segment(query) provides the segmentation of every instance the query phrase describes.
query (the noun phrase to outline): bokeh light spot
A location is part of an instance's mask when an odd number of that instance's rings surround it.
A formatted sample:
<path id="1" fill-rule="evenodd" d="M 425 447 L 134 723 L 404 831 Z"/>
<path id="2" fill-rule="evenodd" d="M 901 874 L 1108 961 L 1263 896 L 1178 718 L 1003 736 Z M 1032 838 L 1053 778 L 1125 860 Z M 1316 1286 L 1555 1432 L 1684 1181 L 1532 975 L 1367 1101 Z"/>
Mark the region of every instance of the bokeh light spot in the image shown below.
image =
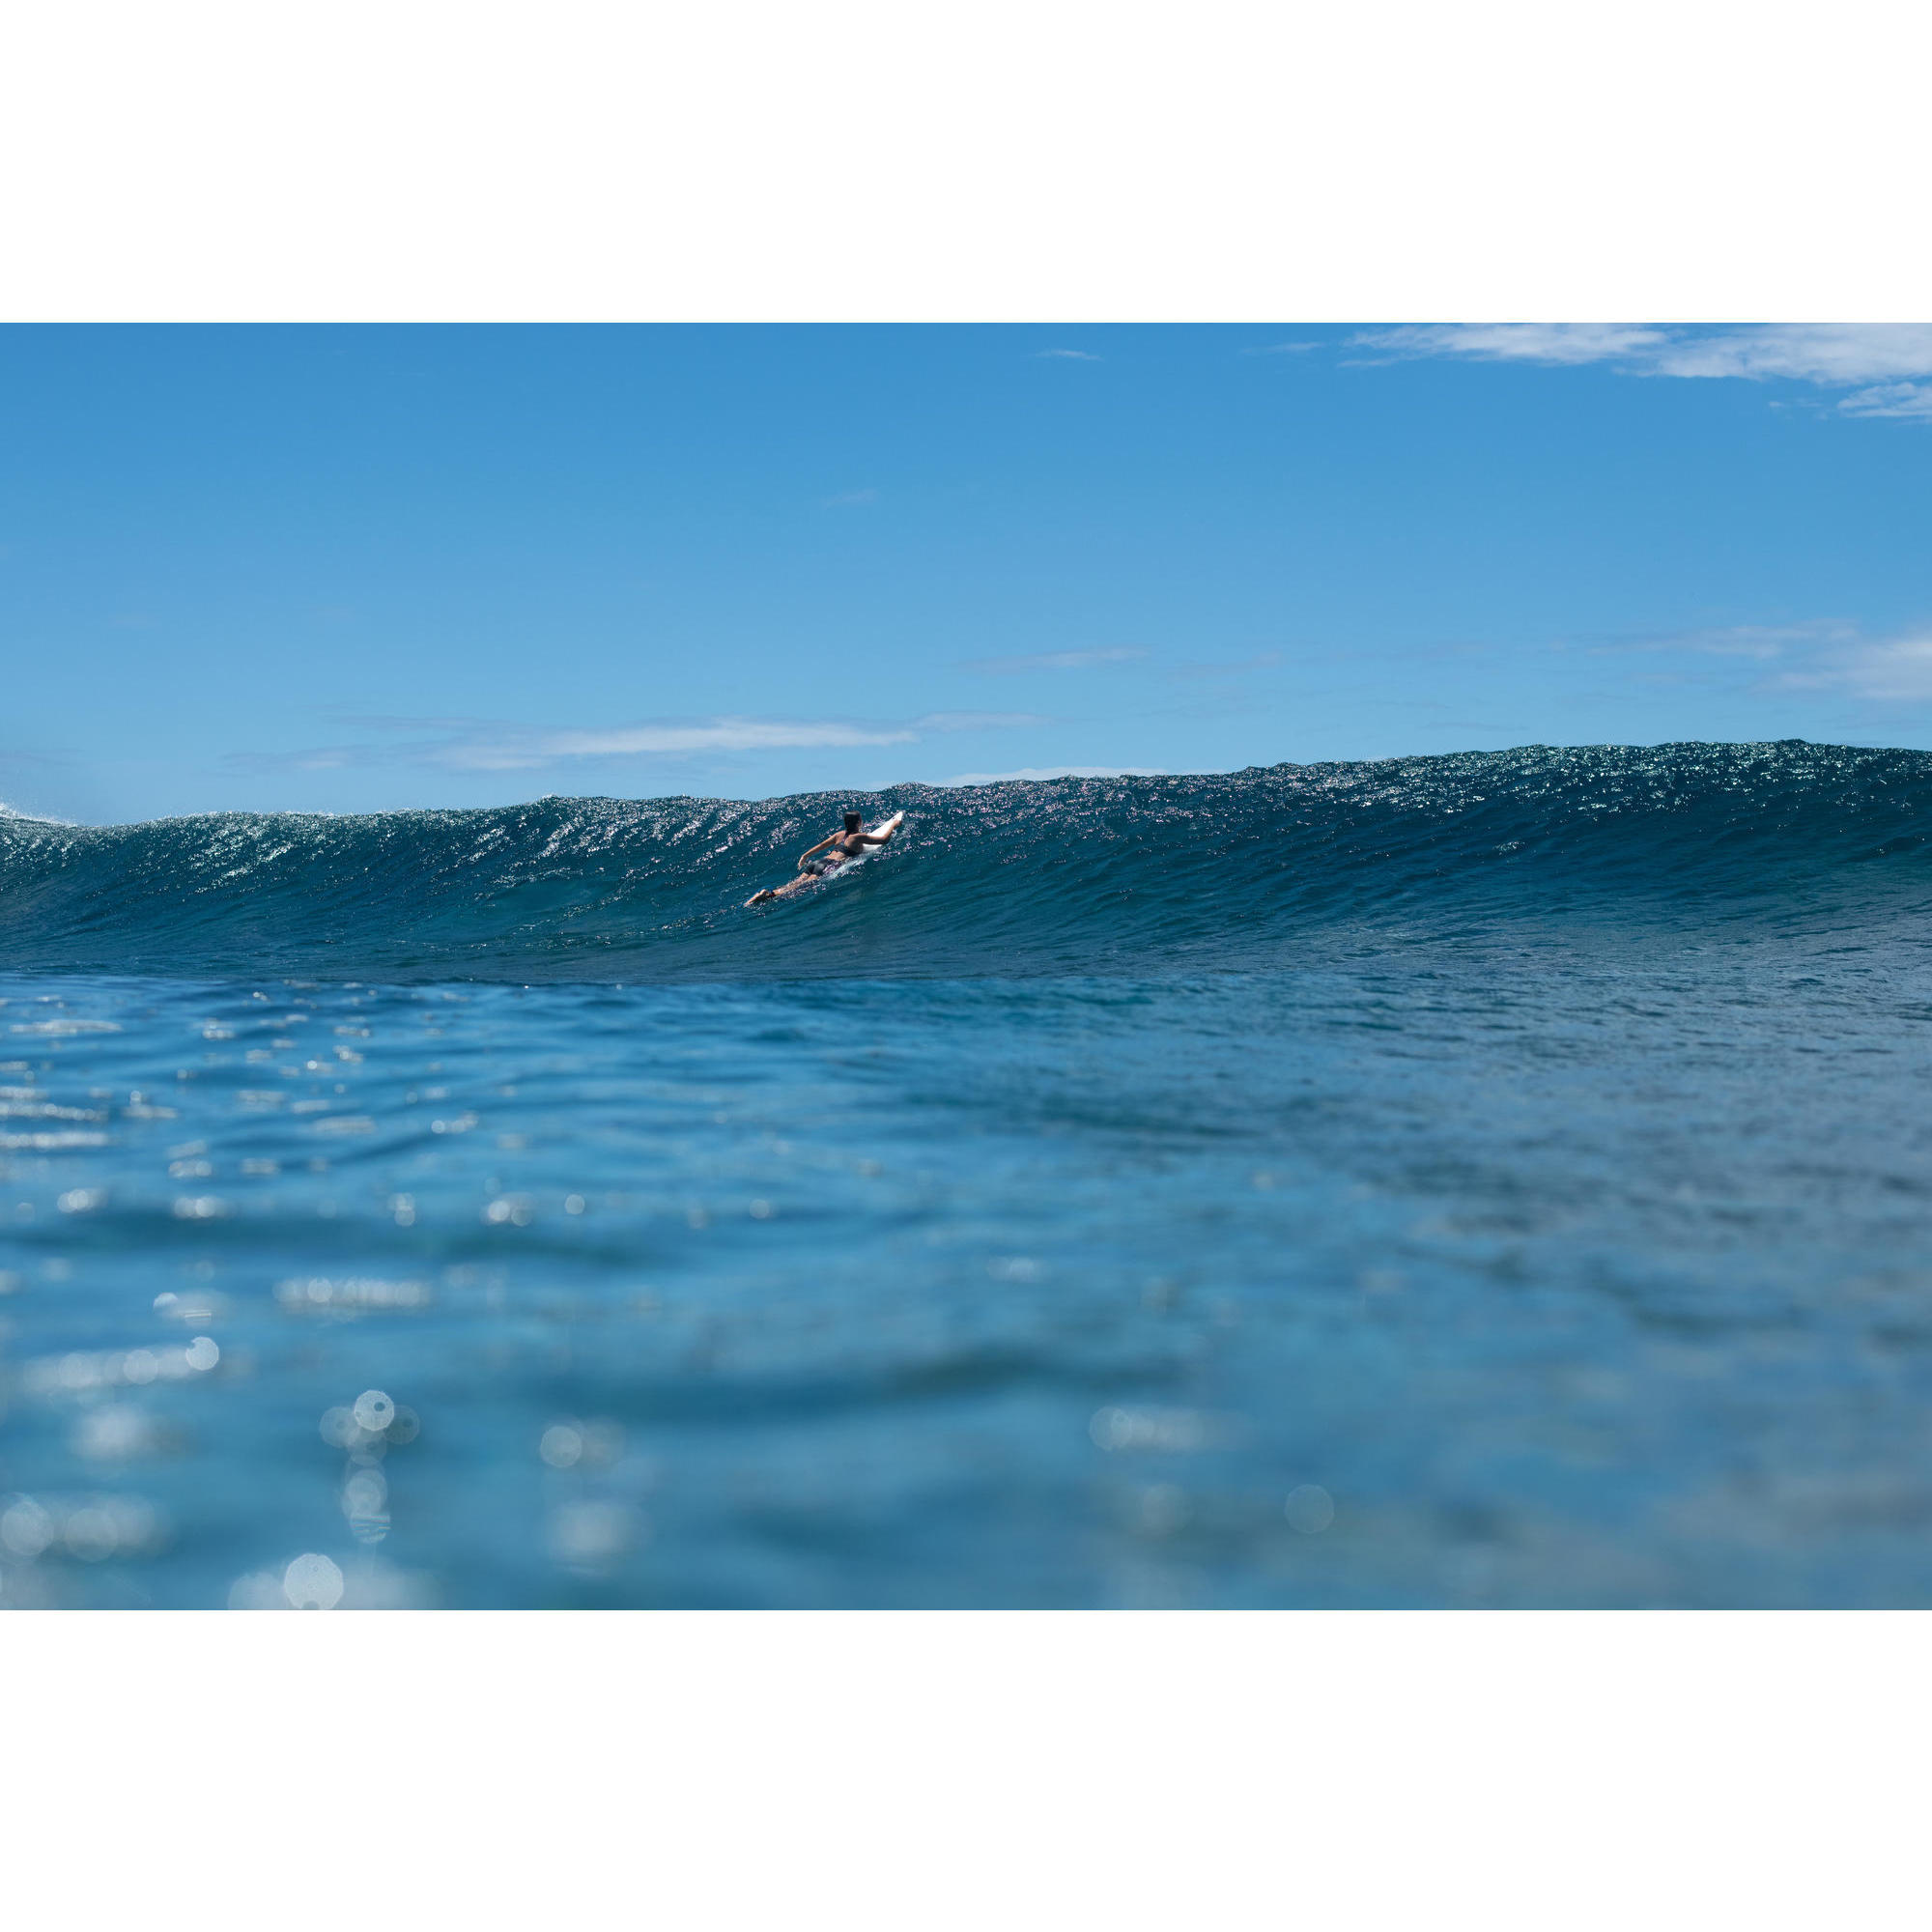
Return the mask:
<path id="1" fill-rule="evenodd" d="M 38 1557 L 54 1538 L 54 1526 L 48 1512 L 31 1497 L 20 1496 L 0 1517 L 0 1544 L 14 1554 L 30 1561 Z"/>
<path id="2" fill-rule="evenodd" d="M 395 1417 L 396 1407 L 390 1397 L 384 1391 L 372 1389 L 364 1392 L 355 1402 L 352 1412 L 355 1425 L 372 1435 L 386 1430 Z"/>
<path id="3" fill-rule="evenodd" d="M 338 1566 L 324 1554 L 309 1552 L 293 1559 L 284 1574 L 283 1591 L 291 1606 L 298 1609 L 333 1609 L 340 1601 L 344 1588 L 344 1578 Z"/>
<path id="4" fill-rule="evenodd" d="M 1301 1485 L 1294 1489 L 1286 1499 L 1285 1514 L 1290 1526 L 1305 1535 L 1319 1534 L 1327 1529 L 1334 1520 L 1335 1508 L 1329 1492 L 1319 1485 Z"/>

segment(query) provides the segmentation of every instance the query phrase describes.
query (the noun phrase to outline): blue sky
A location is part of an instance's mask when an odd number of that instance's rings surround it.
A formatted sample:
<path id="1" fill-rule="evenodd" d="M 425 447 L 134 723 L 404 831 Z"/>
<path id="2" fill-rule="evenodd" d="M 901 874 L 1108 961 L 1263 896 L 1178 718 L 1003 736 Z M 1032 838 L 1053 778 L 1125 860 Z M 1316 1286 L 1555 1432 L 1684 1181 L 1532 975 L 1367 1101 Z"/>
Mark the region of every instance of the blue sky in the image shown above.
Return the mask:
<path id="1" fill-rule="evenodd" d="M 1932 747 L 1932 328 L 1371 327 L 11 328 L 0 333 L 0 800 L 91 822 L 205 810 L 490 804 L 554 793 L 762 795 L 1065 769 L 1192 770 L 1546 743 L 1786 737 Z"/>

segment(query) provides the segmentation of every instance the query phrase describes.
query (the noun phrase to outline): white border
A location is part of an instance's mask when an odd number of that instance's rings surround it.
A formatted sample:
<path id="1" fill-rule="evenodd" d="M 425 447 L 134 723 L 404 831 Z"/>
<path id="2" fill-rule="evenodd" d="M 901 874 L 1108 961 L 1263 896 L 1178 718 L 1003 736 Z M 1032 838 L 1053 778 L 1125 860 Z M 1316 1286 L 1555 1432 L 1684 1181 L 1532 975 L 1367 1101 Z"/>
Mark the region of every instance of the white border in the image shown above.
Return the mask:
<path id="1" fill-rule="evenodd" d="M 885 1928 L 1478 1925 L 1529 1932 L 1886 1924 L 1921 1889 L 1916 1743 L 1932 1718 L 1922 1617 L 1749 1614 L 576 1615 L 22 1617 L 9 1620 L 8 1888 L 24 1923 L 340 1924 Z"/>
<path id="2" fill-rule="evenodd" d="M 0 315 L 16 320 L 1921 320 L 1932 314 L 1932 263 L 1922 233 L 1923 76 L 1932 64 L 1932 14 L 1849 0 L 1830 15 L 1731 0 L 1631 0 L 1618 8 L 1399 0 L 1373 7 L 1199 0 L 1185 9 L 1123 0 L 997 0 L 907 7 L 902 0 L 724 0 L 714 5 L 355 0 L 265 7 L 257 0 L 75 0 L 12 12 L 0 46 Z"/>
<path id="3" fill-rule="evenodd" d="M 1856 2 L 1832 13 L 1677 0 L 1607 8 L 1092 4 L 642 6 L 73 0 L 10 14 L 0 43 L 0 318 L 23 320 L 1922 320 L 1932 313 L 1932 254 L 1921 246 L 1927 14 Z M 22 1922 L 324 1923 L 789 1925 L 1599 1926 L 1893 1923 L 1918 1833 L 1902 1744 L 1926 1728 L 1923 1617 L 1874 1616 L 549 1617 L 10 1617 L 4 1768 L 10 1894 Z"/>

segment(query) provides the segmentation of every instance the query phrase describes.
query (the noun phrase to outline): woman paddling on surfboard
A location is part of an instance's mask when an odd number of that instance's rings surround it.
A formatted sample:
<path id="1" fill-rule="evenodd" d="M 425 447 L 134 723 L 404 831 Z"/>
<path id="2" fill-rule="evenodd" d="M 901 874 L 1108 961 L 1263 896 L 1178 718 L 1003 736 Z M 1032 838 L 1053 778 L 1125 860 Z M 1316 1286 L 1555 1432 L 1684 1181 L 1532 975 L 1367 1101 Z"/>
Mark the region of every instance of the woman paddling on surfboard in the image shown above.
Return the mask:
<path id="1" fill-rule="evenodd" d="M 780 888 L 762 890 L 746 902 L 748 907 L 805 890 L 861 854 L 869 846 L 885 845 L 896 831 L 904 813 L 895 813 L 876 834 L 864 832 L 862 813 L 848 810 L 843 815 L 843 827 L 812 846 L 797 861 L 800 875 Z"/>

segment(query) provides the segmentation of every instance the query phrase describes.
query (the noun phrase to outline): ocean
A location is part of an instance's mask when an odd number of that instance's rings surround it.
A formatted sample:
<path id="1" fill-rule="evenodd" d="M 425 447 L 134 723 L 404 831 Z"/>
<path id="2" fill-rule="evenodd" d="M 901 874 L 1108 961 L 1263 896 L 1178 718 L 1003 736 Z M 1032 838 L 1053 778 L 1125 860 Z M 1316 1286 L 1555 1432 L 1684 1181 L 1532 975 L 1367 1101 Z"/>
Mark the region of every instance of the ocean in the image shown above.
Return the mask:
<path id="1" fill-rule="evenodd" d="M 0 815 L 0 1605 L 106 1607 L 1885 1605 L 1932 1599 L 1932 754 L 1792 743 L 1573 749 L 761 801 L 575 799 L 357 817 L 225 814 L 99 829 Z M 849 807 L 907 817 L 890 848 L 791 901 L 744 909 Z"/>

